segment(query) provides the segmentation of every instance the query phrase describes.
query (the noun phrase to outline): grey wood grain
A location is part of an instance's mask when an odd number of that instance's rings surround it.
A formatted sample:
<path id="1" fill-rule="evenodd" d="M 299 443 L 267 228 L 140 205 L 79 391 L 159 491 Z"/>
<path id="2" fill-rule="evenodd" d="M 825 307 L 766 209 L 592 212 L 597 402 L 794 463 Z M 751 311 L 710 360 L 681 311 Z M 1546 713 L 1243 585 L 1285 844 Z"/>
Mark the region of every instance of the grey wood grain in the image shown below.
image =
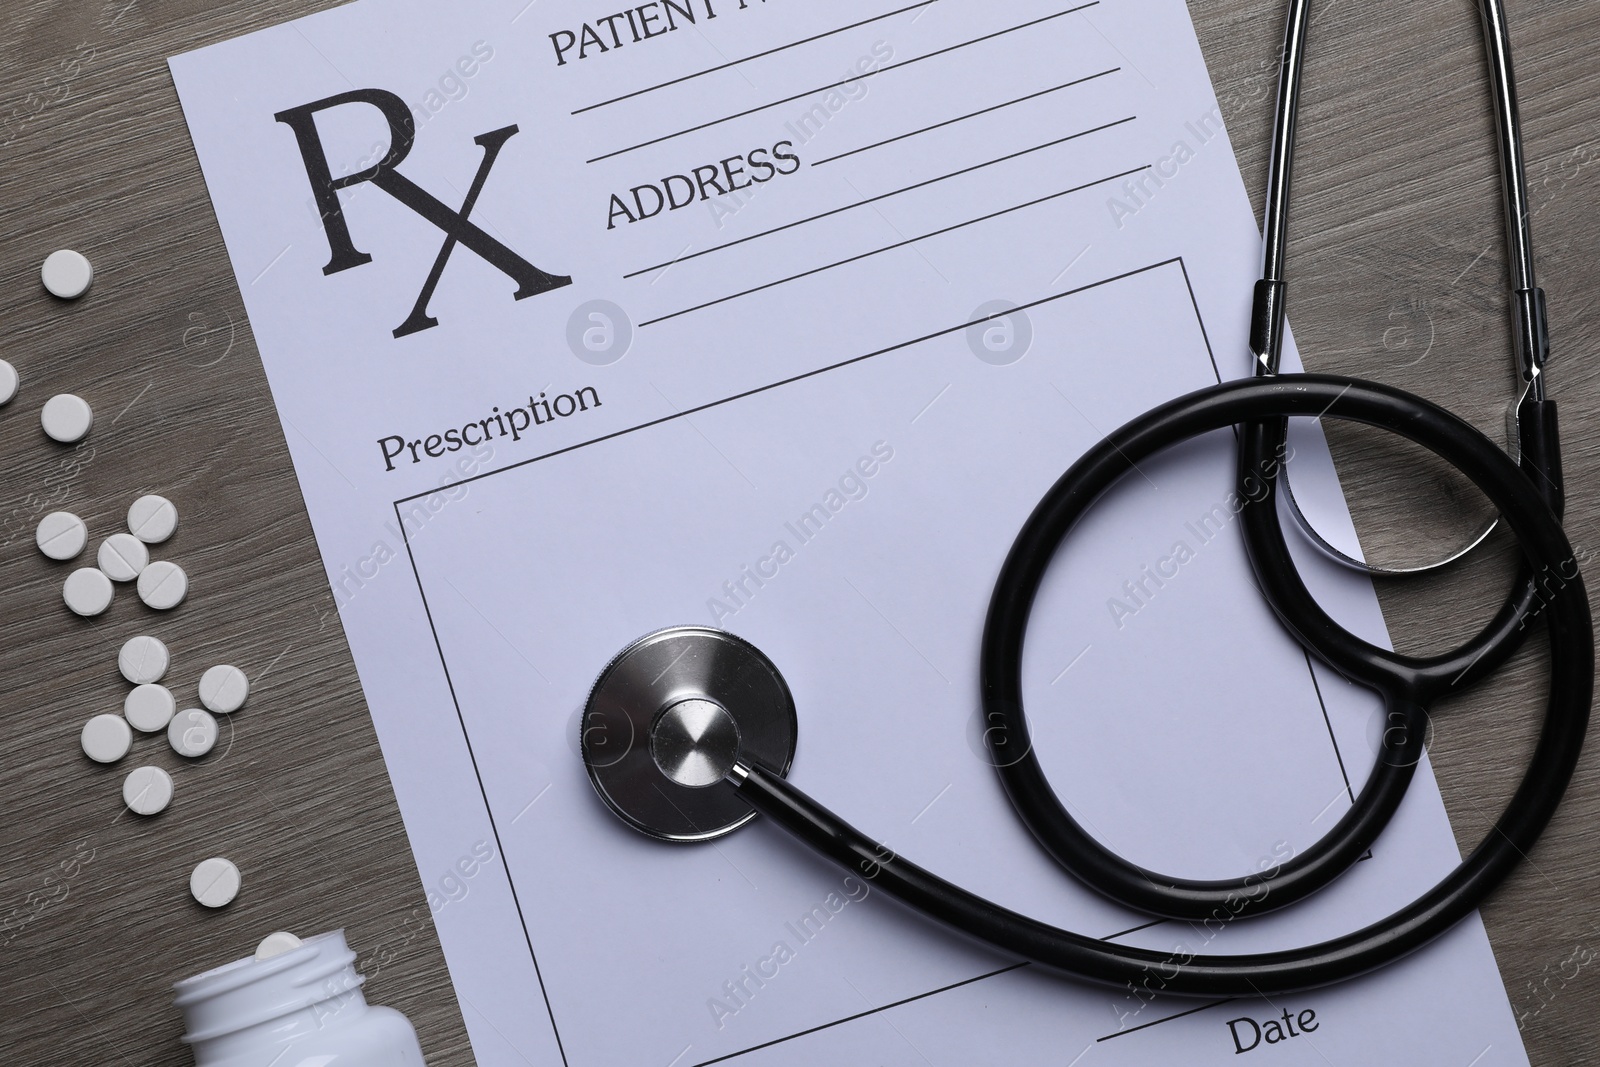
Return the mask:
<path id="1" fill-rule="evenodd" d="M 0 415 L 0 678 L 11 736 L 0 769 L 8 810 L 0 820 L 0 1034 L 8 1064 L 189 1063 L 168 985 L 178 978 L 243 954 L 266 930 L 347 927 L 369 978 L 368 995 L 411 1016 L 434 1067 L 472 1062 L 465 1033 L 240 300 L 164 61 L 168 56 L 333 5 L 305 0 L 15 0 L 0 27 L 0 353 L 23 371 L 24 393 Z M 1496 179 L 1476 16 L 1467 0 L 1378 5 L 1323 0 L 1314 23 L 1292 246 L 1292 320 L 1308 366 L 1374 377 L 1425 393 L 1493 431 L 1511 383 Z M 1596 292 L 1600 292 L 1600 66 L 1592 61 L 1600 8 L 1556 0 L 1512 2 L 1541 274 L 1553 314 L 1552 394 L 1563 404 L 1571 537 L 1586 547 L 1600 534 Z M 1591 752 L 1556 825 L 1484 916 L 1534 1064 L 1600 1061 L 1599 967 L 1588 961 L 1600 947 L 1600 784 Z M 126 689 L 115 669 L 116 648 L 137 631 L 158 634 L 174 648 L 173 685 L 186 706 L 204 667 L 230 661 L 250 673 L 256 688 L 214 754 L 190 767 L 150 739 L 138 751 L 177 775 L 174 808 L 150 822 L 120 812 L 120 769 L 97 768 L 76 757 L 77 731 L 89 714 L 116 710 Z M 107 616 L 85 623 L 60 610 L 62 568 L 32 549 L 32 527 L 47 509 L 71 508 L 103 537 L 144 490 L 176 498 L 184 525 L 157 553 L 190 571 L 193 597 L 177 613 L 154 617 L 124 588 Z M 1433 757 L 1459 839 L 1468 848 L 1487 830 L 1529 751 L 1544 686 L 1538 639 L 1509 671 L 1437 713 Z M 1232 139 L 1259 212 L 1282 4 L 1219 0 L 1191 4 Z M 1417 466 L 1381 438 L 1340 432 L 1335 445 L 1369 550 L 1414 542 L 1445 507 L 1415 504 L 1445 494 L 1396 473 Z M 1387 617 L 1401 647 L 1442 647 L 1490 613 L 1510 565 L 1504 544 L 1452 574 L 1380 588 Z M 98 411 L 93 437 L 73 450 L 52 446 L 38 435 L 37 405 L 58 390 L 84 394 Z M 85 301 L 58 305 L 37 287 L 38 263 L 54 247 L 79 247 L 94 260 L 99 280 Z M 229 909 L 207 914 L 185 892 L 192 865 L 220 853 L 242 866 L 246 889 Z"/>

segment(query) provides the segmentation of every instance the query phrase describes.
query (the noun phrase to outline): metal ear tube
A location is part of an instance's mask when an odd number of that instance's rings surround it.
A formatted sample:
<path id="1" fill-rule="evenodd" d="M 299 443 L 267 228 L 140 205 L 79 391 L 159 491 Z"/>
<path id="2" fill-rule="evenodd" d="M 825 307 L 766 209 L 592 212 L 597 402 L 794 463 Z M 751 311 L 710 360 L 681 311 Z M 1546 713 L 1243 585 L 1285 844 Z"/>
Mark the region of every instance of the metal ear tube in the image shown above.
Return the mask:
<path id="1" fill-rule="evenodd" d="M 1518 385 L 1508 413 L 1508 448 L 1537 484 L 1548 486 L 1553 509 L 1561 515 L 1561 468 L 1554 402 L 1546 399 L 1544 368 L 1550 351 L 1545 293 L 1536 280 L 1526 178 L 1526 164 L 1504 6 L 1501 0 L 1479 0 L 1487 67 L 1493 102 L 1510 288 L 1511 346 Z M 1287 239 L 1296 134 L 1310 4 L 1295 0 L 1291 7 L 1281 64 L 1279 93 L 1265 211 L 1262 278 L 1255 285 L 1250 343 L 1257 375 L 1274 375 L 1280 372 L 1285 332 L 1287 287 Z M 1375 575 L 1404 576 L 1429 572 L 1454 564 L 1484 543 L 1500 521 L 1492 517 L 1455 547 L 1430 561 L 1406 564 L 1374 563 L 1341 550 L 1319 531 L 1298 504 L 1286 473 L 1281 488 L 1298 530 L 1325 556 L 1344 566 Z"/>

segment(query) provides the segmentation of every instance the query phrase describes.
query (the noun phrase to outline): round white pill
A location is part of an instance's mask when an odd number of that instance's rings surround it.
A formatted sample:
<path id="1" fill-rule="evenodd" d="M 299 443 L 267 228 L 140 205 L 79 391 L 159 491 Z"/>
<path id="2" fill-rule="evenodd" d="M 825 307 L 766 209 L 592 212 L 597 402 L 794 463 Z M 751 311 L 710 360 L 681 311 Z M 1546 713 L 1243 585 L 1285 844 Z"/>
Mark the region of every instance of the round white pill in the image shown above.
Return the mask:
<path id="1" fill-rule="evenodd" d="M 36 542 L 41 552 L 51 559 L 62 561 L 73 558 L 81 553 L 87 542 L 88 533 L 86 525 L 77 515 L 66 512 L 52 512 L 42 519 L 36 531 Z"/>
<path id="2" fill-rule="evenodd" d="M 167 561 L 156 561 L 148 564 L 139 575 L 137 581 L 138 595 L 147 606 L 157 610 L 169 610 L 178 606 L 186 596 L 188 585 L 187 575 L 178 565 Z"/>
<path id="3" fill-rule="evenodd" d="M 210 752 L 218 739 L 219 729 L 216 719 L 206 711 L 199 709 L 187 709 L 176 714 L 167 727 L 167 736 L 172 748 L 180 755 L 190 758 L 198 758 Z"/>
<path id="4" fill-rule="evenodd" d="M 14 398 L 19 386 L 19 376 L 12 364 L 0 358 L 0 405 L 4 405 Z"/>
<path id="5" fill-rule="evenodd" d="M 80 397 L 72 394 L 58 394 L 47 401 L 41 411 L 41 424 L 46 435 L 60 443 L 73 444 L 87 436 L 93 424 L 93 411 L 89 404 Z"/>
<path id="6" fill-rule="evenodd" d="M 91 617 L 102 613 L 110 606 L 114 591 L 111 581 L 98 568 L 81 568 L 70 574 L 64 585 L 63 598 L 69 609 L 80 616 Z"/>
<path id="7" fill-rule="evenodd" d="M 46 289 L 56 297 L 69 300 L 81 297 L 89 288 L 93 279 L 93 269 L 88 259 L 79 252 L 63 249 L 51 253 L 44 262 L 41 271 L 41 279 Z"/>
<path id="8" fill-rule="evenodd" d="M 154 636 L 140 635 L 129 639 L 122 647 L 118 656 L 118 667 L 123 676 L 132 684 L 141 685 L 160 681 L 165 675 L 170 665 L 170 654 L 166 645 Z"/>
<path id="9" fill-rule="evenodd" d="M 178 515 L 175 506 L 167 499 L 157 495 L 144 495 L 133 502 L 128 511 L 128 526 L 131 533 L 140 540 L 148 544 L 162 543 L 172 536 L 178 526 Z"/>
<path id="10" fill-rule="evenodd" d="M 126 720 L 120 716 L 109 714 L 101 714 L 90 719 L 85 725 L 81 734 L 81 744 L 84 752 L 91 760 L 107 764 L 116 762 L 124 757 L 131 747 L 132 732 Z"/>
<path id="11" fill-rule="evenodd" d="M 196 901 L 209 908 L 220 908 L 234 900 L 240 888 L 242 878 L 237 866 L 227 859 L 215 857 L 203 861 L 195 867 L 190 880 L 190 891 Z"/>
<path id="12" fill-rule="evenodd" d="M 128 808 L 138 815 L 155 815 L 167 807 L 173 797 L 173 783 L 169 774 L 160 768 L 152 766 L 142 766 L 131 772 L 124 781 L 123 798 Z"/>
<path id="13" fill-rule="evenodd" d="M 301 939 L 289 932 L 279 931 L 268 935 L 259 945 L 254 955 L 256 961 L 263 961 L 286 953 L 300 947 L 303 943 Z"/>
<path id="14" fill-rule="evenodd" d="M 124 716 L 133 727 L 144 733 L 154 733 L 166 729 L 176 713 L 176 699 L 166 687 L 156 684 L 141 684 L 128 693 L 124 703 Z"/>
<path id="15" fill-rule="evenodd" d="M 100 546 L 97 555 L 98 568 L 115 582 L 134 581 L 149 563 L 149 552 L 144 542 L 129 533 L 116 533 L 105 539 Z"/>
<path id="16" fill-rule="evenodd" d="M 201 703 L 208 709 L 219 714 L 229 714 L 236 711 L 244 704 L 249 692 L 249 683 L 243 671 L 235 667 L 226 665 L 209 668 L 203 675 L 198 686 Z"/>

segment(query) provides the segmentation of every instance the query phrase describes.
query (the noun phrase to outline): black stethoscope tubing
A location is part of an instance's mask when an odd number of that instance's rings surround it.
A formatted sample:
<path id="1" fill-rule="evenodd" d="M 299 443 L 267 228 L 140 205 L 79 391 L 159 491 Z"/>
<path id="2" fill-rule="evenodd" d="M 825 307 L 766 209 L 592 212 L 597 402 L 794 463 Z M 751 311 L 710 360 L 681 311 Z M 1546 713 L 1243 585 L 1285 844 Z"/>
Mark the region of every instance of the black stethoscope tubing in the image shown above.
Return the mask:
<path id="1" fill-rule="evenodd" d="M 1365 853 L 1393 818 L 1423 756 L 1429 706 L 1487 676 L 1516 652 L 1536 617 L 1548 626 L 1550 686 L 1539 739 L 1518 787 L 1492 830 L 1448 876 L 1400 911 L 1342 937 L 1294 949 L 1237 955 L 1162 952 L 1118 945 L 1022 916 L 939 878 L 854 829 L 785 779 L 788 764 L 767 766 L 755 755 L 734 764 L 726 779 L 745 801 L 820 853 L 923 912 L 993 947 L 1076 978 L 1149 992 L 1214 997 L 1267 995 L 1327 985 L 1370 972 L 1425 945 L 1479 906 L 1531 849 L 1557 809 L 1576 767 L 1588 722 L 1594 679 L 1594 638 L 1587 595 L 1560 518 L 1563 503 L 1555 406 L 1545 398 L 1543 372 L 1548 346 L 1543 294 L 1535 282 L 1509 42 L 1501 0 L 1479 0 L 1494 92 L 1512 277 L 1513 343 L 1521 380 L 1518 459 L 1513 460 L 1470 425 L 1433 403 L 1385 385 L 1329 375 L 1278 374 L 1284 346 L 1288 201 L 1309 0 L 1291 0 L 1269 185 L 1262 279 L 1256 287 L 1250 334 L 1256 377 L 1190 393 L 1136 418 L 1084 454 L 1048 491 L 1016 537 L 993 590 L 982 641 L 980 681 L 986 739 L 1012 806 L 1044 849 L 1072 876 L 1116 902 L 1155 915 L 1213 926 L 1294 904 L 1328 885 Z M 1119 857 L 1083 830 L 1058 799 L 1031 744 L 1023 697 L 1022 656 L 1032 606 L 1047 570 L 1083 514 L 1141 461 L 1184 441 L 1232 427 L 1239 436 L 1238 479 L 1243 539 L 1260 588 L 1279 618 L 1305 648 L 1350 680 L 1381 695 L 1386 718 L 1374 767 L 1350 808 L 1328 833 L 1275 868 L 1238 879 L 1193 881 L 1146 869 Z M 1398 654 L 1360 639 L 1333 620 L 1310 594 L 1289 551 L 1279 511 L 1289 492 L 1281 458 L 1290 417 L 1349 419 L 1395 433 L 1429 450 L 1477 484 L 1520 544 L 1523 564 L 1504 603 L 1478 634 L 1455 651 L 1424 657 Z M 593 777 L 595 746 L 585 741 Z"/>
<path id="2" fill-rule="evenodd" d="M 1445 696 L 1468 689 L 1503 664 L 1520 647 L 1547 585 L 1578 578 L 1575 559 L 1542 573 L 1524 563 L 1499 611 L 1472 639 L 1451 652 L 1424 658 L 1401 655 L 1360 639 L 1331 619 L 1310 593 L 1291 559 L 1277 508 L 1286 422 L 1277 418 L 1240 427 L 1238 485 L 1244 541 L 1260 587 L 1279 618 L 1299 642 L 1349 680 L 1378 692 L 1384 698 L 1386 717 L 1378 761 L 1355 803 L 1326 836 L 1273 869 L 1265 890 L 1261 878 L 1204 881 L 1188 880 L 1147 870 L 1116 855 L 1082 830 L 1056 799 L 1028 741 L 1024 719 L 998 710 L 985 712 L 1000 776 L 1020 815 L 1046 850 L 1078 879 L 1119 903 L 1168 918 L 1205 922 L 1223 910 L 1230 916 L 1261 914 L 1296 903 L 1329 884 L 1368 850 L 1389 822 L 1410 785 L 1427 732 L 1428 708 Z M 1522 477 L 1541 499 L 1537 508 L 1559 515 L 1558 482 L 1543 475 L 1538 452 L 1524 452 Z M 1405 434 L 1403 411 L 1418 398 L 1378 386 L 1387 398 L 1388 429 Z M 992 607 L 990 619 L 996 635 L 1008 634 L 1006 612 L 1020 610 L 1008 599 L 1004 608 Z M 1303 376 L 1262 376 L 1258 381 L 1306 382 Z M 1365 384 L 1329 377 L 1352 388 Z M 1529 418 L 1524 428 L 1543 424 Z M 1528 467 L 1538 466 L 1536 482 Z"/>
<path id="3" fill-rule="evenodd" d="M 1370 844 L 1392 815 L 1421 755 L 1426 703 L 1451 688 L 1460 653 L 1420 660 L 1379 649 L 1348 634 L 1315 605 L 1294 568 L 1270 493 L 1243 511 L 1247 546 L 1270 601 L 1298 637 L 1331 665 L 1381 693 L 1403 728 L 1386 730 L 1377 766 L 1352 808 L 1328 835 L 1273 876 L 1207 883 L 1183 882 L 1130 866 L 1082 833 L 1050 788 L 1030 744 L 1021 686 L 1021 652 L 1034 597 L 1057 549 L 1089 508 L 1137 463 L 1182 441 L 1230 426 L 1243 426 L 1245 468 L 1272 484 L 1279 472 L 1255 466 L 1260 454 L 1272 455 L 1287 417 L 1335 418 L 1366 423 L 1407 437 L 1456 467 L 1482 489 L 1520 542 L 1527 566 L 1510 601 L 1538 613 L 1549 627 L 1551 687 L 1538 744 L 1516 792 L 1492 830 L 1452 873 L 1409 906 L 1372 925 L 1339 938 L 1291 950 L 1230 956 L 1161 952 L 1115 945 L 1031 919 L 961 889 L 875 843 L 781 777 L 758 766 L 741 766 L 730 778 L 753 807 L 818 851 L 910 905 L 991 946 L 1079 979 L 1178 995 L 1217 996 L 1267 995 L 1329 984 L 1367 973 L 1427 944 L 1476 908 L 1530 850 L 1555 811 L 1573 774 L 1587 727 L 1594 675 L 1593 636 L 1587 597 L 1566 535 L 1544 496 L 1509 457 L 1470 425 L 1432 403 L 1383 385 L 1327 375 L 1282 375 L 1228 383 L 1187 395 L 1140 416 L 1090 450 L 1055 483 L 1019 533 L 998 578 L 988 614 L 981 655 L 982 702 L 1000 775 L 1014 807 L 1045 848 L 1073 874 L 1118 900 L 1154 913 L 1229 921 L 1298 899 L 1331 880 Z M 1481 651 L 1483 659 L 1504 659 L 1517 641 L 1494 641 L 1504 608 Z M 1489 667 L 1466 668 L 1473 678 Z"/>

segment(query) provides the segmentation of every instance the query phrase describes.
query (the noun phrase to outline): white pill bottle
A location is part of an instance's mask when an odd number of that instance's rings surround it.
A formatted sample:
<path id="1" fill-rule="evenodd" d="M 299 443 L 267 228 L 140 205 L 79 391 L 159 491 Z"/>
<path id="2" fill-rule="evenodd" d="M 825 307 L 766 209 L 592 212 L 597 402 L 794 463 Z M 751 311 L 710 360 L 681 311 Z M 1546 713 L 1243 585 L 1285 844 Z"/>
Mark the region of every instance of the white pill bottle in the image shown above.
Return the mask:
<path id="1" fill-rule="evenodd" d="M 354 969 L 355 953 L 347 946 L 342 929 L 307 939 L 297 947 L 262 960 L 250 956 L 175 984 L 177 1006 L 183 1011 L 187 1032 L 183 1040 L 191 1046 L 197 1067 L 296 1067 L 302 1063 L 340 1067 L 426 1067 L 414 1029 L 403 1013 L 367 1003 L 360 988 L 365 979 Z"/>

